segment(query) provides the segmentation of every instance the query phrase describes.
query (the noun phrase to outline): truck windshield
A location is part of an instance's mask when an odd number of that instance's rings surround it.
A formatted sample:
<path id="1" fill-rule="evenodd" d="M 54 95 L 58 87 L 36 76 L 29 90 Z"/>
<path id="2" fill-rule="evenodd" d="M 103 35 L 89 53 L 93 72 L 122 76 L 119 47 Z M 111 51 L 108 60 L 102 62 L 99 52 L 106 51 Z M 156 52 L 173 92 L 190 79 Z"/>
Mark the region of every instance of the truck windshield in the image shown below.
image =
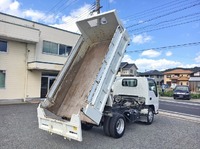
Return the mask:
<path id="1" fill-rule="evenodd" d="M 137 85 L 137 79 L 123 79 L 122 82 L 122 86 L 132 87 L 136 87 Z"/>

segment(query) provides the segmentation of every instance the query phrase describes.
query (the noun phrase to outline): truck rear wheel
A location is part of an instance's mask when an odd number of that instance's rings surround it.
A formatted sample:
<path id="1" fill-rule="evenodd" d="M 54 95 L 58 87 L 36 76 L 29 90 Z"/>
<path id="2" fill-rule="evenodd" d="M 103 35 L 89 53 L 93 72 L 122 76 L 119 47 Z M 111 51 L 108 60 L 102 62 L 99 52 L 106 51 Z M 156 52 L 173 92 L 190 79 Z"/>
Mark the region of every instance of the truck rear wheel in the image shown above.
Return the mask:
<path id="1" fill-rule="evenodd" d="M 115 114 L 114 114 L 112 118 L 110 120 L 110 129 L 109 127 L 110 132 L 110 136 L 112 136 L 114 138 L 118 138 L 122 137 L 125 131 L 126 123 L 126 121 L 123 115 L 121 114 L 117 114 L 119 113 Z"/>
<path id="2" fill-rule="evenodd" d="M 109 129 L 110 125 L 110 121 L 111 117 L 107 116 L 104 116 L 103 128 L 105 135 L 110 136 L 110 129 L 109 131 L 110 127 Z"/>
<path id="3" fill-rule="evenodd" d="M 93 127 L 93 125 L 85 123 L 81 123 L 81 126 L 83 130 L 91 130 Z"/>
<path id="4" fill-rule="evenodd" d="M 153 123 L 154 117 L 154 113 L 152 109 L 153 108 L 149 108 L 148 110 L 147 119 L 147 125 L 149 125 Z"/>

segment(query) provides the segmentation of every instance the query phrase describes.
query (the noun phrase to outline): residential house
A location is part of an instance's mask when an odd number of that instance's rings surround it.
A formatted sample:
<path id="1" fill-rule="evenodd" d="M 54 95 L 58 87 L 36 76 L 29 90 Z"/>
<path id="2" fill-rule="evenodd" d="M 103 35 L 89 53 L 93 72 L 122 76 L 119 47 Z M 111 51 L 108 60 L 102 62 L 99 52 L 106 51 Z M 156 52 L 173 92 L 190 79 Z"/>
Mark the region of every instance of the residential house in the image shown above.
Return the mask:
<path id="1" fill-rule="evenodd" d="M 163 73 L 157 70 L 149 70 L 151 71 L 142 72 L 144 73 L 139 73 L 139 76 L 153 78 L 157 84 L 158 85 L 162 85 L 164 82 L 164 77 Z"/>
<path id="2" fill-rule="evenodd" d="M 76 43 L 80 36 L 79 34 L 67 31 L 24 19 L 6 14 L 0 13 L 0 99 L 20 99 L 35 98 L 44 97 L 48 91 L 58 73 L 67 59 L 73 47 Z"/>
<path id="3" fill-rule="evenodd" d="M 200 69 L 198 70 L 197 70 L 191 74 L 189 81 L 189 85 L 192 92 L 199 92 L 200 94 Z"/>
<path id="4" fill-rule="evenodd" d="M 120 67 L 117 75 L 120 76 L 137 76 L 138 75 L 137 71 L 138 69 L 136 65 L 134 64 L 130 64 L 126 62 L 122 62 L 120 65 Z"/>
<path id="5" fill-rule="evenodd" d="M 194 72 L 188 69 L 179 68 L 175 68 L 175 69 L 168 70 L 164 72 L 164 84 L 168 84 L 171 88 L 173 88 L 177 85 L 189 85 L 189 81 L 190 75 Z"/>

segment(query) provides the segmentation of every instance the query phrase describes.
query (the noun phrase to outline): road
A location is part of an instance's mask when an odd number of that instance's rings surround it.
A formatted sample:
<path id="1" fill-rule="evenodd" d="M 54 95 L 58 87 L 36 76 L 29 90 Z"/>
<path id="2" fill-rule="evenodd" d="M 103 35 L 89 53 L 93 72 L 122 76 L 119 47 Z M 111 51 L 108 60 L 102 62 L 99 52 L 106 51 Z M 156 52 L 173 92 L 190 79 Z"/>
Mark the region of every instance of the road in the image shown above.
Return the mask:
<path id="1" fill-rule="evenodd" d="M 146 125 L 142 123 L 127 124 L 126 130 L 124 135 L 121 139 L 116 139 L 105 136 L 101 127 L 96 127 L 89 131 L 83 131 L 83 142 L 71 141 L 63 139 L 63 137 L 54 134 L 52 135 L 45 131 L 38 129 L 36 107 L 37 109 L 37 104 L 20 104 L 16 105 L 6 105 L 0 106 L 0 148 L 3 149 L 38 149 L 80 149 L 122 149 L 139 149 L 143 148 L 156 149 L 164 148 L 169 149 L 173 148 L 180 149 L 200 149 L 200 144 L 199 140 L 200 136 L 200 127 L 199 123 L 192 122 L 185 120 L 173 118 L 160 114 L 155 116 L 155 122 L 151 125 Z"/>
<path id="2" fill-rule="evenodd" d="M 159 107 L 160 109 L 170 111 L 177 112 L 185 114 L 188 114 L 196 116 L 200 116 L 200 104 L 184 101 L 168 100 L 160 100 L 160 104 Z"/>

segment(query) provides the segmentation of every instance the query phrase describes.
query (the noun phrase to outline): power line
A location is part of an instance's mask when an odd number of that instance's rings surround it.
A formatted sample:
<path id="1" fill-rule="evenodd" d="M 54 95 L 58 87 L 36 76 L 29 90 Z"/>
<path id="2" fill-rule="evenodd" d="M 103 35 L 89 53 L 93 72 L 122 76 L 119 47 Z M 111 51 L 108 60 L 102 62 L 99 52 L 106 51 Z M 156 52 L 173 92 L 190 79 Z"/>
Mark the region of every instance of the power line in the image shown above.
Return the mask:
<path id="1" fill-rule="evenodd" d="M 162 15 L 157 16 L 150 19 L 148 19 L 140 23 L 133 24 L 127 27 L 128 28 L 129 28 L 142 24 L 155 20 L 169 15 L 182 11 L 196 6 L 200 5 L 200 2 L 193 4 L 186 7 L 184 7 L 180 9 L 169 12 Z"/>
<path id="2" fill-rule="evenodd" d="M 79 0 L 74 0 L 72 1 L 68 4 L 62 9 L 58 12 L 62 12 L 71 5 L 75 3 L 75 2 Z M 69 2 L 69 1 L 68 0 L 68 2 Z"/>
<path id="3" fill-rule="evenodd" d="M 55 8 L 62 2 L 66 0 L 60 0 L 60 1 L 56 3 L 53 7 L 48 10 L 46 14 L 48 14 L 54 10 L 54 8 Z M 63 4 L 62 5 L 63 7 Z"/>
<path id="4" fill-rule="evenodd" d="M 148 13 L 148 14 L 152 12 L 157 11 L 157 9 L 161 7 L 161 9 L 164 5 L 165 6 L 169 4 L 173 4 L 174 5 L 173 3 L 178 1 L 179 0 L 175 0 L 171 1 L 167 3 L 154 7 L 140 12 L 135 13 L 132 15 L 127 16 L 122 19 L 126 19 L 131 18 L 136 16 L 139 17 L 137 16 L 142 16 Z M 188 0 L 184 0 L 184 2 L 186 1 Z M 183 1 L 179 2 L 180 3 Z"/>
<path id="5" fill-rule="evenodd" d="M 85 10 L 80 16 L 79 14 L 79 18 L 83 18 L 85 16 L 91 15 L 90 14 L 93 9 L 94 11 L 94 5 L 96 4 L 92 4 L 88 9 L 89 10 Z M 72 21 L 73 24 L 74 22 L 72 20 L 75 18 L 69 18 L 64 20 L 69 22 Z"/>
<path id="6" fill-rule="evenodd" d="M 139 50 L 134 50 L 128 51 L 125 53 L 139 52 L 141 52 L 151 50 L 162 50 L 167 49 L 178 48 L 182 47 L 195 46 L 200 45 L 200 40 L 199 42 L 187 43 L 175 45 L 166 46 L 154 48 L 143 49 Z"/>
<path id="7" fill-rule="evenodd" d="M 177 1 L 173 1 L 171 2 L 176 2 L 175 4 L 173 3 L 166 3 L 168 4 L 172 4 L 168 6 L 163 8 L 161 7 L 165 6 L 165 4 L 160 6 L 156 7 L 150 11 L 151 10 L 147 11 L 143 11 L 145 12 L 139 15 L 135 15 L 135 14 L 130 17 L 131 18 L 135 18 L 133 19 L 129 19 L 129 21 L 132 21 L 147 17 L 157 14 L 161 13 L 160 12 L 162 13 L 166 11 L 172 10 L 173 9 L 178 7 L 170 7 L 173 6 L 179 5 L 177 6 L 180 7 L 180 4 L 185 2 L 189 2 L 186 0 L 178 2 Z M 190 4 L 193 2 L 188 3 Z M 183 6 L 182 4 L 181 6 Z M 168 8 L 170 9 L 167 9 Z M 165 10 L 166 9 L 168 10 Z"/>
<path id="8" fill-rule="evenodd" d="M 198 17 L 200 14 L 200 12 L 196 12 L 198 13 L 195 13 L 179 17 L 164 21 L 156 23 L 157 24 L 152 24 L 142 27 L 131 30 L 129 31 L 131 32 L 143 30 L 153 27 L 155 27 L 159 25 L 166 25 L 168 23 L 172 23 L 173 22 L 174 23 L 178 21 L 178 22 L 183 21 L 190 19 L 192 19 Z"/>
<path id="9" fill-rule="evenodd" d="M 134 34 L 141 34 L 145 32 L 146 34 L 146 32 L 150 32 L 163 29 L 169 28 L 181 25 L 190 23 L 195 22 L 196 22 L 200 21 L 200 19 L 197 19 L 193 20 L 185 22 L 175 24 L 171 25 L 158 28 L 149 30 L 146 30 L 142 32 L 138 32 Z M 131 32 L 131 31 L 130 30 L 130 32 Z"/>

